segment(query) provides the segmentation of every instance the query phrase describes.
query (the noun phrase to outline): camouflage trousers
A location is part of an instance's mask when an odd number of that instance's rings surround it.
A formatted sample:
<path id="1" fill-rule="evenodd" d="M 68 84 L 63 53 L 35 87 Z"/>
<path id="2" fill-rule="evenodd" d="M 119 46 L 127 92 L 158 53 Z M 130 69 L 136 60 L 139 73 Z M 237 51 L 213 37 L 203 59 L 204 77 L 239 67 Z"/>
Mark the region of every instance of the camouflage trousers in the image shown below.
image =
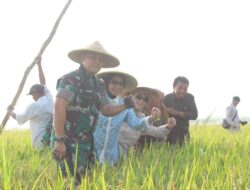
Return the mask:
<path id="1" fill-rule="evenodd" d="M 93 145 L 90 143 L 75 144 L 71 144 L 65 143 L 67 149 L 66 154 L 66 158 L 65 160 L 60 162 L 60 166 L 62 173 L 64 177 L 69 177 L 69 175 L 74 176 L 75 173 L 76 179 L 79 183 L 81 182 L 81 178 L 85 175 L 86 172 L 89 168 L 91 170 L 94 164 L 95 160 L 95 156 L 93 152 Z M 76 171 L 73 170 L 76 168 Z"/>
<path id="2" fill-rule="evenodd" d="M 43 145 L 44 149 L 46 147 L 48 147 L 50 146 L 51 136 L 52 130 L 53 120 L 51 120 L 45 127 L 45 134 L 44 134 L 42 139 L 41 141 Z"/>

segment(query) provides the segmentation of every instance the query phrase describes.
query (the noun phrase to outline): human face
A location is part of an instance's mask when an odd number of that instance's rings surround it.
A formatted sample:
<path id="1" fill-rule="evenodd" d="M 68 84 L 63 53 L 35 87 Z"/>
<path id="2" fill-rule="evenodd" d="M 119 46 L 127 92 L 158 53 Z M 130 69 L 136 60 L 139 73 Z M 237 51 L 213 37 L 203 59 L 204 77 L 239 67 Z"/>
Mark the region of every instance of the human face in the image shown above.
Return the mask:
<path id="1" fill-rule="evenodd" d="M 34 91 L 31 95 L 34 101 L 37 101 L 40 96 L 41 98 L 41 95 L 39 93 L 35 92 Z"/>
<path id="2" fill-rule="evenodd" d="M 135 103 L 135 109 L 138 111 L 142 112 L 144 108 L 145 107 L 147 102 L 148 102 L 148 97 L 146 95 L 142 94 L 137 94 L 135 97 L 136 102 Z"/>
<path id="3" fill-rule="evenodd" d="M 233 103 L 236 107 L 239 103 L 239 101 L 235 100 L 233 100 Z"/>
<path id="4" fill-rule="evenodd" d="M 103 65 L 104 56 L 100 54 L 92 52 L 87 52 L 87 54 L 86 52 L 82 58 L 82 64 L 87 71 L 88 72 L 92 74 L 97 74 L 95 73 L 99 72 Z"/>
<path id="5" fill-rule="evenodd" d="M 187 93 L 188 85 L 187 83 L 179 82 L 174 86 L 174 92 L 175 96 L 177 99 L 181 99 L 184 98 Z"/>
<path id="6" fill-rule="evenodd" d="M 108 87 L 109 92 L 114 96 L 117 96 L 121 94 L 123 89 L 124 89 L 125 83 L 124 85 L 124 80 L 123 78 L 118 76 L 114 76 L 110 81 Z"/>

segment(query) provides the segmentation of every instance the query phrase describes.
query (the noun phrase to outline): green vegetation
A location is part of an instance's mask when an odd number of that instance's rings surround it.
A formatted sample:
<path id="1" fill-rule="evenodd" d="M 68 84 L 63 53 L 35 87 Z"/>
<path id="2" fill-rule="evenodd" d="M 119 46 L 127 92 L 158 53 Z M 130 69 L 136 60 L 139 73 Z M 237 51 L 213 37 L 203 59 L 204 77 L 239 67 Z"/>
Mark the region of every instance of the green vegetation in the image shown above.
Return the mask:
<path id="1" fill-rule="evenodd" d="M 86 175 L 81 185 L 80 189 L 112 189 L 116 190 L 123 189 L 139 189 L 143 190 L 150 189 L 172 189 L 192 189 L 205 190 L 218 189 L 222 190 L 241 189 L 243 190 L 250 189 L 250 126 L 243 126 L 240 132 L 232 133 L 219 126 L 197 126 L 191 128 L 191 139 L 190 143 L 181 148 L 179 147 L 170 147 L 165 144 L 155 144 L 149 149 L 145 149 L 142 155 L 138 155 L 132 150 L 128 158 L 123 161 L 121 159 L 116 167 L 111 168 L 106 165 L 100 166 L 96 165 L 92 173 Z M 38 151 L 32 150 L 29 131 L 4 131 L 0 138 L 0 189 L 47 189 L 65 189 L 65 186 L 73 190 L 73 179 L 68 181 L 62 178 L 58 172 L 56 163 L 52 158 L 49 150 Z"/>

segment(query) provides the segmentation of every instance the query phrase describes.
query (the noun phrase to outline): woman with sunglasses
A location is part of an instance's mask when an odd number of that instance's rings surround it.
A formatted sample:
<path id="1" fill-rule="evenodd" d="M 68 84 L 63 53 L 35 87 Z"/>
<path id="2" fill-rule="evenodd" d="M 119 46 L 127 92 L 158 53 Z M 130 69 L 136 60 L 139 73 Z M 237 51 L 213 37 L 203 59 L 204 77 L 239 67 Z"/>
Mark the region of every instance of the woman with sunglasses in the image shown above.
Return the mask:
<path id="1" fill-rule="evenodd" d="M 119 147 L 120 154 L 122 157 L 126 157 L 130 148 L 134 146 L 138 143 L 139 138 L 145 136 L 145 135 L 160 138 L 165 138 L 171 130 L 176 124 L 176 122 L 174 118 L 168 118 L 167 112 L 162 111 L 162 117 L 160 117 L 167 120 L 163 122 L 167 123 L 158 127 L 150 126 L 136 131 L 130 128 L 127 123 L 123 123 L 120 130 Z M 147 117 L 145 113 L 152 105 L 160 107 L 161 99 L 161 92 L 157 90 L 145 87 L 139 87 L 132 93 L 134 96 L 136 101 L 135 104 L 134 109 L 138 118 L 142 118 Z"/>
<path id="2" fill-rule="evenodd" d="M 112 117 L 107 117 L 100 113 L 94 134 L 94 147 L 96 151 L 99 162 L 102 163 L 108 162 L 112 167 L 118 161 L 119 155 L 119 142 L 118 144 L 119 137 L 120 127 L 123 122 L 126 122 L 132 129 L 138 130 L 149 127 L 153 120 L 161 116 L 160 110 L 154 107 L 151 112 L 151 116 L 142 118 L 138 118 L 133 108 L 125 110 L 118 114 Z M 122 104 L 128 101 L 133 102 L 132 105 L 135 103 L 134 97 L 130 96 L 123 99 L 121 96 L 125 91 L 132 91 L 136 88 L 137 84 L 136 79 L 132 76 L 128 74 L 122 72 L 114 71 L 104 72 L 97 75 L 100 78 L 104 80 L 106 86 L 106 90 L 109 98 L 112 103 L 117 105 Z"/>

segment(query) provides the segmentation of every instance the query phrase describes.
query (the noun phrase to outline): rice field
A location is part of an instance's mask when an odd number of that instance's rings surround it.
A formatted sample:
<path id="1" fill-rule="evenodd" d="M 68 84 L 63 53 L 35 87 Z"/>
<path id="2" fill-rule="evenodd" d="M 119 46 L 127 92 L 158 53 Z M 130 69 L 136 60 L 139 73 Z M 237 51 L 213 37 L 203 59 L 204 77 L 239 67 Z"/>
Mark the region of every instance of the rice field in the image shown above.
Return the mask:
<path id="1" fill-rule="evenodd" d="M 146 148 L 140 156 L 132 149 L 127 159 L 123 160 L 121 159 L 117 165 L 111 168 L 107 165 L 100 165 L 96 164 L 92 172 L 87 173 L 78 189 L 111 190 L 145 190 L 149 189 L 164 190 L 184 190 L 188 189 L 211 190 L 250 190 L 250 125 L 242 127 L 240 132 L 233 133 L 226 130 L 219 126 L 194 126 L 190 128 L 191 134 L 191 142 L 182 147 L 174 146 L 171 147 L 164 143 L 158 143 L 154 144 L 148 149 Z M 31 149 L 30 131 L 4 131 L 0 137 L 0 189 L 8 190 L 19 189 L 35 190 L 40 189 L 75 189 L 74 184 L 74 179 L 64 179 L 51 155 L 50 150 L 44 150 L 40 151 Z"/>

